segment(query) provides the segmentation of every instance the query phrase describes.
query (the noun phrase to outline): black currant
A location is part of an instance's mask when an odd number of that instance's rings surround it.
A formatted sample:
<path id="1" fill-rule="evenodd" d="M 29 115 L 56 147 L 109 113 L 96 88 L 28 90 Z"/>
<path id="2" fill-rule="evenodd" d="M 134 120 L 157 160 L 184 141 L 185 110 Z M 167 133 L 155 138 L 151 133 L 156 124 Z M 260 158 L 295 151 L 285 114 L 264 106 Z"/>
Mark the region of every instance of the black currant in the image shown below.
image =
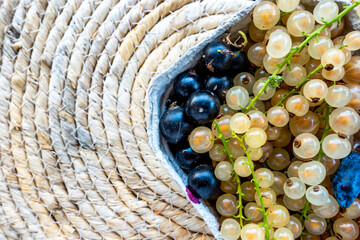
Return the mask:
<path id="1" fill-rule="evenodd" d="M 232 64 L 228 72 L 232 76 L 238 75 L 236 74 L 243 72 L 248 72 L 249 67 L 250 65 L 247 56 L 248 55 L 244 52 L 238 52 L 238 50 L 234 49 L 233 50 L 235 56 L 233 59 Z"/>
<path id="2" fill-rule="evenodd" d="M 175 78 L 174 85 L 174 94 L 179 98 L 183 98 L 181 99 L 187 98 L 194 92 L 200 89 L 201 87 L 201 83 L 199 78 L 197 75 L 190 73 L 183 73 L 179 75 Z"/>
<path id="3" fill-rule="evenodd" d="M 216 95 L 219 99 L 221 103 L 222 102 L 225 100 L 227 91 L 233 86 L 233 84 L 231 80 L 226 76 L 209 76 L 205 82 L 205 89 L 210 91 Z"/>
<path id="4" fill-rule="evenodd" d="M 194 70 L 197 76 L 198 75 L 201 79 L 205 79 L 208 75 L 209 73 L 206 66 L 205 67 L 204 60 L 202 59 L 200 59 L 194 68 Z"/>
<path id="5" fill-rule="evenodd" d="M 193 127 L 188 120 L 184 108 L 176 106 L 175 107 L 171 107 L 166 111 L 163 114 L 160 120 L 160 131 L 162 135 L 169 143 L 176 144 L 186 141 L 188 136 L 193 129 Z"/>
<path id="6" fill-rule="evenodd" d="M 193 151 L 190 146 L 186 146 L 188 147 L 182 148 L 180 149 L 175 152 L 175 159 L 177 163 L 182 169 L 186 170 L 190 170 L 195 167 L 201 164 L 206 162 L 206 160 L 210 160 L 205 158 L 204 154 L 200 154 Z"/>
<path id="7" fill-rule="evenodd" d="M 214 173 L 214 169 L 209 165 L 208 165 L 203 164 L 196 167 L 191 170 L 188 176 L 188 185 L 192 193 L 197 197 L 203 199 L 211 199 L 215 197 L 219 194 L 220 190 L 220 181 L 215 177 Z"/>
<path id="8" fill-rule="evenodd" d="M 175 91 L 172 91 L 167 100 L 165 104 L 166 104 L 166 108 L 172 108 L 170 107 L 175 105 L 178 106 L 183 106 L 184 100 L 185 99 L 181 99 L 177 97 L 176 96 L 174 92 Z"/>
<path id="9" fill-rule="evenodd" d="M 203 54 L 203 63 L 209 72 L 218 74 L 219 73 L 223 73 L 227 71 L 231 66 L 232 60 L 234 55 L 230 48 L 226 45 L 222 43 L 218 42 L 217 42 L 209 44 L 205 48 Z"/>
<path id="10" fill-rule="evenodd" d="M 198 123 L 203 124 L 211 122 L 216 118 L 219 112 L 220 108 L 220 102 L 218 98 L 212 92 L 205 90 L 199 90 L 195 92 L 188 98 L 185 108 L 186 110 L 186 114 Z"/>
<path id="11" fill-rule="evenodd" d="M 360 153 L 355 152 L 351 152 L 348 156 L 342 159 L 339 167 L 336 172 L 333 176 L 332 187 L 335 197 L 337 201 L 341 207 L 348 208 L 359 195 L 360 193 L 360 177 L 359 173 L 360 169 Z"/>

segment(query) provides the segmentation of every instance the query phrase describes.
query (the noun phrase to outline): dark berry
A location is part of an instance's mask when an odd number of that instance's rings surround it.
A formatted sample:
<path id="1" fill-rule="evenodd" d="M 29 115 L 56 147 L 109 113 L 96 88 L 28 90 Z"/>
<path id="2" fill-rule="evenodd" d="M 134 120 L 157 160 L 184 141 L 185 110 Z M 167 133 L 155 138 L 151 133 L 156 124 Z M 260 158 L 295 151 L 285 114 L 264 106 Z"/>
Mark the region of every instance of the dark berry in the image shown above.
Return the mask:
<path id="1" fill-rule="evenodd" d="M 360 153 L 355 152 L 351 152 L 348 156 L 342 159 L 339 167 L 333 177 L 332 186 L 333 192 L 334 190 L 334 195 L 337 201 L 341 207 L 348 208 L 358 196 L 360 193 Z"/>
<path id="2" fill-rule="evenodd" d="M 205 90 L 199 90 L 190 95 L 190 96 L 186 103 L 186 114 L 197 122 L 197 123 L 202 124 L 208 123 L 210 122 L 217 117 L 218 114 L 220 109 L 220 104 L 219 100 L 212 92 Z"/>
<path id="3" fill-rule="evenodd" d="M 245 52 L 239 52 L 238 54 L 238 50 L 233 50 L 234 54 L 236 54 L 234 58 L 233 59 L 232 64 L 228 72 L 233 76 L 237 75 L 239 73 L 244 72 L 248 72 L 249 66 L 250 66 L 249 63 L 247 56 Z"/>
<path id="4" fill-rule="evenodd" d="M 189 122 L 186 116 L 184 107 L 175 106 L 177 107 L 172 107 L 166 111 L 165 111 L 160 120 L 160 131 L 162 135 L 169 143 L 176 144 L 186 141 L 188 136 L 191 132 L 193 129 L 193 127 Z"/>
<path id="5" fill-rule="evenodd" d="M 184 99 L 185 98 L 187 99 L 192 93 L 200 89 L 201 87 L 201 83 L 199 78 L 197 75 L 190 73 L 183 73 L 179 75 L 175 78 L 174 85 L 174 92 L 176 96 L 176 97 Z"/>
<path id="6" fill-rule="evenodd" d="M 210 91 L 216 95 L 219 99 L 222 103 L 225 99 L 227 91 L 233 86 L 233 84 L 231 80 L 226 76 L 209 76 L 205 82 L 205 89 Z"/>
<path id="7" fill-rule="evenodd" d="M 194 69 L 197 76 L 198 75 L 201 79 L 205 79 L 208 75 L 209 73 L 206 66 L 205 66 L 203 58 L 202 60 L 201 58 L 197 64 Z"/>
<path id="8" fill-rule="evenodd" d="M 170 95 L 169 96 L 169 97 L 166 102 L 166 108 L 170 108 L 175 105 L 178 106 L 182 106 L 184 102 L 184 100 L 177 97 L 176 98 L 175 94 L 173 90 Z"/>
<path id="9" fill-rule="evenodd" d="M 216 178 L 214 174 L 214 170 L 211 166 L 202 164 L 196 167 L 191 170 L 188 176 L 188 184 L 189 188 L 194 195 L 199 198 L 204 199 L 211 199 L 215 197 L 219 194 L 220 190 L 220 181 Z"/>
<path id="10" fill-rule="evenodd" d="M 175 152 L 175 159 L 177 163 L 182 169 L 186 170 L 190 170 L 195 167 L 201 164 L 201 163 L 205 163 L 206 159 L 205 160 L 204 154 L 200 154 L 193 151 L 190 146 L 185 147 Z"/>
<path id="11" fill-rule="evenodd" d="M 227 71 L 231 66 L 232 60 L 234 55 L 230 48 L 226 45 L 222 43 L 218 42 L 217 42 L 209 44 L 207 47 L 205 47 L 203 55 L 203 62 L 204 66 L 208 69 L 209 72 L 218 74 L 219 73 L 223 73 Z"/>

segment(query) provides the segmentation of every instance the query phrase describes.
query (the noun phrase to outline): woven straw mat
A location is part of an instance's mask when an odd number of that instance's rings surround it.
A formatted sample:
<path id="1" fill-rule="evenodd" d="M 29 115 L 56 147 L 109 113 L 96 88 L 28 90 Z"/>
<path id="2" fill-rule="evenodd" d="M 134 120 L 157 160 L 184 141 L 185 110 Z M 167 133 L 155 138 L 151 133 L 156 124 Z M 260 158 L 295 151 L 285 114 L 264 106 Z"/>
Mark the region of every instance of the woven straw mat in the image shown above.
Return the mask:
<path id="1" fill-rule="evenodd" d="M 0 239 L 213 239 L 211 233 L 204 222 L 155 156 L 148 143 L 147 130 L 148 104 L 145 100 L 150 81 L 173 64 L 189 49 L 209 36 L 219 24 L 230 19 L 241 7 L 241 1 L 219 0 L 192 1 L 188 0 L 48 0 L 0 0 L 0 147 L 1 151 L 0 172 Z"/>

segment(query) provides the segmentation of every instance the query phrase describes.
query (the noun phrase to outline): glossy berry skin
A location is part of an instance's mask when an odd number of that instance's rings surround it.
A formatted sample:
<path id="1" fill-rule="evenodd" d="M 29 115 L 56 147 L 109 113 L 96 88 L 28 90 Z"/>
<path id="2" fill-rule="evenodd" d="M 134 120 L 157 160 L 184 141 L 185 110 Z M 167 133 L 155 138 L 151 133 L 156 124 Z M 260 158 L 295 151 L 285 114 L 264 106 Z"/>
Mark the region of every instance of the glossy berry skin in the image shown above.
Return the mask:
<path id="1" fill-rule="evenodd" d="M 200 77 L 202 79 L 206 78 L 207 77 L 209 73 L 204 63 L 204 60 L 201 58 L 198 62 L 194 68 L 196 75 Z"/>
<path id="2" fill-rule="evenodd" d="M 197 166 L 201 164 L 201 163 L 205 163 L 205 160 L 203 154 L 200 154 L 193 151 L 190 146 L 187 146 L 187 147 L 180 149 L 175 152 L 175 159 L 178 165 L 183 169 L 188 171 Z"/>
<path id="3" fill-rule="evenodd" d="M 351 152 L 346 158 L 342 159 L 340 165 L 335 174 L 332 182 L 333 182 L 332 186 L 336 199 L 341 207 L 348 208 L 357 197 L 360 193 L 360 174 L 359 176 L 360 168 L 360 153 Z"/>
<path id="4" fill-rule="evenodd" d="M 182 99 L 187 98 L 194 92 L 200 89 L 201 88 L 201 84 L 200 79 L 197 75 L 190 73 L 183 73 L 179 75 L 175 78 L 174 85 L 174 93 L 176 97 Z"/>
<path id="5" fill-rule="evenodd" d="M 191 170 L 188 176 L 188 185 L 192 193 L 197 197 L 201 199 L 211 199 L 215 197 L 219 194 L 220 190 L 220 181 L 216 179 L 215 175 L 214 174 L 214 170 L 211 166 L 203 164 L 196 167 Z"/>
<path id="6" fill-rule="evenodd" d="M 227 91 L 233 86 L 233 84 L 231 80 L 226 76 L 209 76 L 207 80 L 205 82 L 205 89 L 212 92 L 213 93 L 219 98 L 220 102 L 223 102 L 225 99 Z"/>
<path id="7" fill-rule="evenodd" d="M 233 76 L 237 75 L 239 73 L 243 72 L 247 72 L 247 70 L 250 66 L 249 61 L 247 57 L 247 53 L 241 51 L 239 53 L 237 49 L 233 49 L 234 56 L 231 66 L 228 72 Z"/>
<path id="8" fill-rule="evenodd" d="M 191 132 L 193 129 L 193 127 L 188 120 L 186 116 L 185 109 L 181 107 L 176 106 L 176 107 L 171 108 L 164 112 L 160 120 L 160 124 L 159 125 L 161 134 L 169 143 L 176 144 L 181 143 L 186 141 L 188 136 Z"/>
<path id="9" fill-rule="evenodd" d="M 219 73 L 223 73 L 228 70 L 231 66 L 231 65 L 233 58 L 233 53 L 230 48 L 226 45 L 217 41 L 206 46 L 203 53 L 203 63 L 209 72 L 218 74 Z"/>
<path id="10" fill-rule="evenodd" d="M 211 122 L 215 119 L 219 112 L 220 108 L 220 102 L 218 98 L 212 93 L 210 91 L 204 90 L 199 90 L 195 92 L 188 98 L 185 108 L 186 110 L 186 114 L 198 123 L 201 124 L 205 124 Z"/>

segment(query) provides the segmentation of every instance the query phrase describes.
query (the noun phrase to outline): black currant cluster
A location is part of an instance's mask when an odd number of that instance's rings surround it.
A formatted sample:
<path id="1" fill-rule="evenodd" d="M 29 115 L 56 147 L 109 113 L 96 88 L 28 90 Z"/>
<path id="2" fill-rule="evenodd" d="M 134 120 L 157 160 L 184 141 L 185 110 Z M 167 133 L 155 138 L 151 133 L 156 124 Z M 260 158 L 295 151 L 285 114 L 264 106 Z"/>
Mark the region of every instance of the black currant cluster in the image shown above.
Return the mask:
<path id="1" fill-rule="evenodd" d="M 233 79 L 236 74 L 248 70 L 249 65 L 246 53 L 226 44 L 219 42 L 215 42 L 208 45 L 203 51 L 202 57 L 195 68 L 180 74 L 175 78 L 172 92 L 169 97 L 167 104 L 167 109 L 163 114 L 160 120 L 160 131 L 162 135 L 168 142 L 177 163 L 188 175 L 188 187 L 195 197 L 203 199 L 214 199 L 220 193 L 220 181 L 216 179 L 209 155 L 195 152 L 189 145 L 189 136 L 193 129 L 199 126 L 210 126 L 214 119 L 219 115 L 220 107 L 225 101 L 227 91 L 233 86 Z"/>

